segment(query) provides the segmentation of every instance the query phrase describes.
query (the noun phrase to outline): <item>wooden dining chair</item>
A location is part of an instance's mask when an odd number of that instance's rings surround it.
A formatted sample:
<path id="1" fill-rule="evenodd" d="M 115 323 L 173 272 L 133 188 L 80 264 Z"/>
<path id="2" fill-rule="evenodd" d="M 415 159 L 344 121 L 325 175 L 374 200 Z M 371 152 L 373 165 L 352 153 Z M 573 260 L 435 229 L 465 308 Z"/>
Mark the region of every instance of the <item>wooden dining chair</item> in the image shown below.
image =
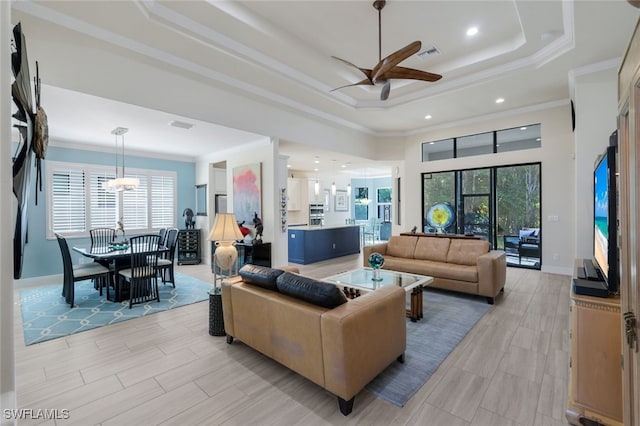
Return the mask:
<path id="1" fill-rule="evenodd" d="M 92 248 L 97 247 L 104 247 L 108 248 L 109 244 L 116 240 L 116 230 L 113 228 L 108 228 L 104 227 L 102 228 L 96 228 L 90 229 L 91 244 Z"/>
<path id="2" fill-rule="evenodd" d="M 168 251 L 163 253 L 164 254 L 158 258 L 158 271 L 163 283 L 171 282 L 175 289 L 174 268 L 174 263 L 178 233 L 178 229 L 172 228 L 167 230 L 167 237 L 164 246 L 168 248 Z"/>
<path id="3" fill-rule="evenodd" d="M 110 275 L 110 269 L 95 262 L 85 264 L 73 265 L 68 245 L 64 237 L 56 233 L 56 237 L 61 251 L 63 263 L 63 282 L 62 295 L 65 299 L 66 303 L 69 303 L 72 309 L 74 305 L 75 282 L 96 278 L 101 279 L 108 280 Z"/>
<path id="4" fill-rule="evenodd" d="M 130 238 L 131 262 L 131 267 L 119 271 L 117 279 L 127 283 L 129 288 L 129 309 L 135 304 L 145 303 L 149 301 L 160 301 L 158 286 L 157 265 L 160 236 L 156 234 L 154 235 L 141 235 Z M 122 294 L 124 288 L 120 285 Z"/>
<path id="5" fill-rule="evenodd" d="M 160 237 L 159 243 L 161 246 L 165 246 L 166 239 L 167 235 L 167 228 L 161 228 L 158 233 Z"/>
<path id="6" fill-rule="evenodd" d="M 110 249 L 109 245 L 116 240 L 116 232 L 115 228 L 102 227 L 90 229 L 91 247 L 92 251 L 97 252 L 107 253 Z M 95 280 L 95 286 L 100 292 L 101 296 L 103 287 L 110 286 L 111 276 L 106 279 L 101 278 Z M 105 267 L 111 268 L 108 262 L 95 260 Z M 112 273 L 113 275 L 113 268 Z"/>

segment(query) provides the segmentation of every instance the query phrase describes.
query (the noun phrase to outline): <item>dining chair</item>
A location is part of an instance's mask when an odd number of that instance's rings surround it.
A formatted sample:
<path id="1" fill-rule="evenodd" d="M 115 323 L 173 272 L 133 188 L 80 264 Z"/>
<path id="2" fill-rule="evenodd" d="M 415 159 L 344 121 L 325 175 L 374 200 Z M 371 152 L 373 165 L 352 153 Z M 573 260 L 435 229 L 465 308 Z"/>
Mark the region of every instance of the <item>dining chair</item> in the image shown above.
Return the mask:
<path id="1" fill-rule="evenodd" d="M 121 285 L 120 280 L 128 283 L 129 297 L 129 308 L 131 309 L 134 304 L 139 304 L 154 300 L 160 302 L 158 286 L 157 268 L 158 254 L 158 250 L 160 238 L 158 234 L 153 234 L 130 237 L 131 263 L 131 267 L 118 271 L 118 287 L 119 285 L 122 293 L 126 293 Z"/>
<path id="2" fill-rule="evenodd" d="M 108 247 L 116 238 L 116 232 L 115 228 L 100 227 L 102 228 L 94 228 L 90 230 L 91 243 L 92 247 Z"/>
<path id="3" fill-rule="evenodd" d="M 69 303 L 72 309 L 74 305 L 75 282 L 96 278 L 101 279 L 108 280 L 110 275 L 110 269 L 95 262 L 85 264 L 73 265 L 68 245 L 65 238 L 62 235 L 55 233 L 61 251 L 63 263 L 63 282 L 62 295 L 65 299 L 66 303 Z"/>
<path id="4" fill-rule="evenodd" d="M 163 253 L 158 259 L 158 271 L 164 285 L 170 281 L 175 289 L 174 268 L 174 263 L 178 233 L 178 228 L 169 228 L 166 233 L 167 237 L 164 246 L 168 248 L 168 251 Z"/>
<path id="5" fill-rule="evenodd" d="M 116 240 L 116 232 L 115 228 L 102 227 L 90 229 L 91 247 L 93 252 L 99 251 L 105 253 L 110 250 L 109 245 Z M 109 282 L 112 277 L 107 277 L 107 279 L 100 278 L 95 280 L 95 287 L 100 290 L 100 295 L 102 295 L 102 289 L 110 284 Z M 108 262 L 99 261 L 95 260 L 103 266 L 109 268 L 110 266 Z"/>
<path id="6" fill-rule="evenodd" d="M 380 219 L 375 218 L 371 218 L 368 223 L 365 227 L 363 234 L 364 238 L 364 243 L 367 244 L 369 237 L 371 240 L 371 244 L 375 244 L 380 238 L 380 231 L 381 223 Z"/>
<path id="7" fill-rule="evenodd" d="M 166 245 L 165 244 L 167 233 L 167 228 L 161 228 L 158 233 L 160 237 L 159 244 L 162 246 Z"/>

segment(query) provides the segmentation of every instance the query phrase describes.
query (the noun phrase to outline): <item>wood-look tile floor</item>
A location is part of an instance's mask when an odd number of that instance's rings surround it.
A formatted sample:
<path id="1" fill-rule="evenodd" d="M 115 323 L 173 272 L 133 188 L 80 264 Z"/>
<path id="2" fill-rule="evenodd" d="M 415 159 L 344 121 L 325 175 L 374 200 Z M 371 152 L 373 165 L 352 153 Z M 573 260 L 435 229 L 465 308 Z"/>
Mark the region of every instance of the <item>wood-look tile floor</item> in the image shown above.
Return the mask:
<path id="1" fill-rule="evenodd" d="M 70 410 L 68 420 L 23 421 L 19 424 L 138 425 L 350 425 L 523 425 L 544 426 L 567 425 L 564 416 L 567 391 L 569 354 L 569 297 L 570 277 L 508 267 L 505 292 L 424 385 L 402 409 L 364 391 L 357 396 L 352 414 L 347 417 L 340 415 L 335 397 L 320 387 L 237 341 L 228 346 L 224 337 L 213 337 L 208 334 L 208 301 L 26 347 L 23 340 L 19 298 L 16 290 L 15 334 L 18 408 Z M 362 261 L 359 255 L 300 267 L 302 273 L 319 278 L 358 267 Z M 206 281 L 212 281 L 209 265 L 177 266 L 178 271 Z"/>

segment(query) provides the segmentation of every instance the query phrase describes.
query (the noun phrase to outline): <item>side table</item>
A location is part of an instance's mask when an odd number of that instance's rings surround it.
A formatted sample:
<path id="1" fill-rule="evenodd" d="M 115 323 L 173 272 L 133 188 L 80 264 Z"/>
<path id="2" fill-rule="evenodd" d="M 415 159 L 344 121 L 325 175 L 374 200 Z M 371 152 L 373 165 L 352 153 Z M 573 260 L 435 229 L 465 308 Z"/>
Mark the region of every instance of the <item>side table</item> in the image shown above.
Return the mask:
<path id="1" fill-rule="evenodd" d="M 212 336 L 225 336 L 224 321 L 221 294 L 217 294 L 210 290 L 209 295 L 209 334 Z"/>

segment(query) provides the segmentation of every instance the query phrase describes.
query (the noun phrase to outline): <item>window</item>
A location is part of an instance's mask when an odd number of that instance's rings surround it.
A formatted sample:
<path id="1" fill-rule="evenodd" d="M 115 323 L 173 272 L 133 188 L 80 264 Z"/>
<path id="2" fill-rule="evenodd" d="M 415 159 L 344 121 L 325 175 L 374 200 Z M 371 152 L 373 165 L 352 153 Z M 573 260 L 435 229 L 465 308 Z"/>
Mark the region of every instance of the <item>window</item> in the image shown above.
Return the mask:
<path id="1" fill-rule="evenodd" d="M 456 218 L 453 224 L 443 231 L 447 233 L 469 233 L 488 240 L 494 248 L 503 249 L 507 252 L 506 261 L 508 265 L 537 269 L 541 268 L 541 247 L 540 243 L 542 235 L 541 222 L 541 162 L 528 164 L 510 165 L 422 174 L 423 206 L 422 205 L 423 227 L 424 232 L 437 232 L 428 225 L 425 215 L 433 205 L 439 203 L 448 203 L 454 208 Z M 535 237 L 526 241 L 522 239 L 522 231 L 531 231 Z"/>
<path id="2" fill-rule="evenodd" d="M 431 161 L 445 159 L 454 158 L 454 138 L 449 138 L 451 139 L 446 139 L 437 141 L 433 141 L 422 144 L 422 162 Z"/>
<path id="3" fill-rule="evenodd" d="M 68 237 L 88 237 L 90 228 L 105 227 L 116 227 L 117 221 L 122 218 L 126 233 L 137 233 L 152 232 L 162 227 L 175 227 L 176 195 L 177 176 L 175 172 L 147 170 L 129 170 L 126 176 L 138 178 L 140 182 L 138 189 L 118 193 L 110 192 L 103 189 L 103 183 L 114 178 L 113 168 L 95 165 L 86 165 L 47 161 L 47 191 L 48 215 L 47 238 L 53 238 L 55 232 L 62 232 Z"/>
<path id="4" fill-rule="evenodd" d="M 533 124 L 535 125 L 523 126 L 517 128 L 502 130 L 496 132 L 497 138 L 497 152 L 502 152 L 520 150 L 524 149 L 539 148 L 541 147 L 541 135 L 540 124 Z"/>
<path id="5" fill-rule="evenodd" d="M 541 124 L 532 124 L 514 128 L 494 131 L 483 133 L 427 142 L 422 143 L 422 162 L 432 161 L 444 159 L 465 157 L 478 155 L 498 153 L 510 151 L 529 149 L 541 147 Z"/>
<path id="6" fill-rule="evenodd" d="M 461 137 L 457 138 L 456 153 L 456 157 L 466 157 L 493 153 L 493 131 L 488 133 L 485 133 Z"/>

